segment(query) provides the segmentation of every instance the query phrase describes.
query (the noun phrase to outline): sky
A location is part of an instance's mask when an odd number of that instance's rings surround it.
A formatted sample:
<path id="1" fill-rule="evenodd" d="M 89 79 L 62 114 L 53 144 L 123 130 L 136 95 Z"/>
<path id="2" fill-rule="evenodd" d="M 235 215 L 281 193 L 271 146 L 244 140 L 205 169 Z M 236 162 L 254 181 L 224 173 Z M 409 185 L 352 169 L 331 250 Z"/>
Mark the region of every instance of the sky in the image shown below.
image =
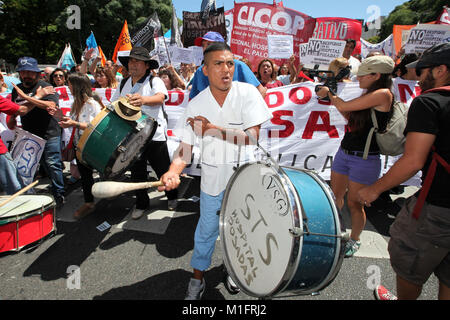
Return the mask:
<path id="1" fill-rule="evenodd" d="M 371 6 L 377 6 L 381 16 L 386 16 L 398 6 L 406 2 L 406 0 L 283 0 L 284 7 L 296 10 L 315 18 L 320 17 L 340 17 L 356 19 L 363 19 L 366 21 L 378 11 Z M 199 12 L 202 0 L 172 0 L 177 13 L 177 17 L 182 19 L 182 11 Z M 272 0 L 255 0 L 251 1 L 233 0 L 216 0 L 217 7 L 225 7 L 225 11 L 234 8 L 234 2 L 238 3 L 249 2 L 274 3 Z"/>

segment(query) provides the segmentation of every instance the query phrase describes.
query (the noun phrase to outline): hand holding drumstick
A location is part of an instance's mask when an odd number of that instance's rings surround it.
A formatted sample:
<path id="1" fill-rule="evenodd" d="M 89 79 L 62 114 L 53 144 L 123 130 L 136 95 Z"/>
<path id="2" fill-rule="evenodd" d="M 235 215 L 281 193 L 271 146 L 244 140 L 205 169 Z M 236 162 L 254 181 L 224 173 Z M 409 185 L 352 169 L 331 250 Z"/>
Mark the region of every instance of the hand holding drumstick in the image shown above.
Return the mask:
<path id="1" fill-rule="evenodd" d="M 178 188 L 181 182 L 180 179 L 180 175 L 175 172 L 169 171 L 162 175 L 160 180 L 163 184 L 163 186 L 158 186 L 158 191 L 162 192 L 163 191 L 169 191 Z"/>

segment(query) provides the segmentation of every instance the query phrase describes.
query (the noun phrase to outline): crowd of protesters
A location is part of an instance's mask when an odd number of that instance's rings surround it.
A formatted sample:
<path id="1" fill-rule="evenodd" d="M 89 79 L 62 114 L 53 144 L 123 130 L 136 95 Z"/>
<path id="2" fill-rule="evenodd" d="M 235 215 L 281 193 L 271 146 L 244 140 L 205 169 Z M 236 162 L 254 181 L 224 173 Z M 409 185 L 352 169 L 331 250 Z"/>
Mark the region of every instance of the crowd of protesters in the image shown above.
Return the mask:
<path id="1" fill-rule="evenodd" d="M 21 56 L 17 69 L 21 83 L 9 91 L 2 74 L 0 78 L 0 93 L 12 92 L 12 102 L 30 106 L 25 110 L 9 107 L 1 112 L 20 115 L 23 128 L 47 140 L 41 163 L 52 183 L 52 191 L 59 206 L 64 205 L 64 194 L 63 166 L 61 158 L 61 127 L 84 129 L 103 106 L 97 103 L 90 89 L 95 88 L 107 88 L 118 89 L 122 81 L 127 85 L 125 92 L 133 92 L 132 85 L 142 77 L 147 77 L 150 84 L 148 96 L 133 93 L 130 98 L 141 106 L 156 104 L 162 108 L 169 90 L 187 90 L 192 100 L 209 85 L 207 73 L 211 76 L 212 67 L 198 67 L 193 64 L 181 64 L 178 68 L 171 64 L 161 66 L 149 57 L 145 58 L 147 51 L 135 49 L 121 66 L 109 60 L 103 67 L 98 58 L 92 60 L 92 51 L 87 52 L 82 63 L 69 70 L 59 68 L 40 70 L 35 59 Z M 421 81 L 422 91 L 449 86 L 449 45 L 432 50 L 421 57 L 415 54 L 404 54 L 396 61 L 380 52 L 373 52 L 363 59 L 352 55 L 356 44 L 355 40 L 347 40 L 343 56 L 331 62 L 329 69 L 335 77 L 343 70 L 350 70 L 340 81 L 345 82 L 357 82 L 364 91 L 363 96 L 345 102 L 325 86 L 317 93 L 319 97 L 330 99 L 332 103 L 347 120 L 350 130 L 346 132 L 331 168 L 331 187 L 336 197 L 336 204 L 341 210 L 346 197 L 353 227 L 345 249 L 345 257 L 352 257 L 361 247 L 360 235 L 366 223 L 365 208 L 381 194 L 405 181 L 414 170 L 401 174 L 398 165 L 392 168 L 395 184 L 385 183 L 374 192 L 381 171 L 380 152 L 375 139 L 370 142 L 368 154 L 364 156 L 367 137 L 372 125 L 370 110 L 373 109 L 381 130 L 387 126 L 394 101 L 392 90 L 393 78 Z M 429 168 L 424 164 L 429 162 L 429 152 L 434 141 L 429 135 L 440 137 L 434 146 L 448 159 L 448 133 L 444 133 L 441 121 L 436 114 L 448 120 L 448 93 L 443 93 L 443 97 L 429 94 L 413 103 L 414 118 L 408 119 L 406 153 L 407 160 L 417 153 L 415 171 Z M 300 64 L 296 65 L 294 56 L 279 67 L 270 59 L 262 59 L 257 66 L 252 66 L 247 59 L 229 61 L 234 73 L 233 81 L 246 82 L 264 98 L 266 90 L 304 82 L 321 82 L 316 73 Z M 394 267 L 398 277 L 397 285 L 401 297 L 417 298 L 423 284 L 431 273 L 437 270 L 440 281 L 441 297 L 449 297 L 449 272 L 448 251 L 427 253 L 431 259 L 444 261 L 432 266 L 427 262 L 427 270 L 405 271 L 404 262 L 399 258 Z M 75 217 L 81 218 L 93 211 L 95 207 L 91 189 L 93 183 L 92 170 L 74 161 L 80 170 L 81 176 L 72 171 L 72 183 L 81 177 L 86 203 L 75 213 Z M 68 86 L 75 98 L 71 117 L 65 117 L 58 123 L 51 115 L 58 106 L 58 95 L 50 87 Z M 199 298 L 204 291 L 203 270 L 194 266 L 194 278 L 199 281 L 190 283 L 190 297 Z M 435 205 L 450 216 L 448 199 L 443 199 L 439 191 L 433 188 L 430 206 Z M 197 44 L 207 51 L 211 43 L 224 42 L 219 34 L 208 32 Z M 17 178 L 11 165 L 11 158 L 3 147 L 0 165 L 8 169 L 12 177 Z M 134 207 L 138 212 L 132 216 L 138 220 L 148 208 L 148 197 L 143 197 L 142 203 Z M 390 252 L 404 252 L 409 249 L 396 238 L 390 245 Z M 20 189 L 22 185 L 15 180 L 13 189 L 8 181 L 2 181 L 3 189 L 10 194 Z M 151 157 L 145 154 L 142 159 L 142 170 L 132 169 L 143 173 L 135 177 L 146 176 L 146 163 Z M 449 186 L 448 173 L 441 170 L 440 187 Z M 394 296 L 381 286 L 377 295 L 381 299 Z M 158 172 L 158 178 L 169 168 L 171 160 L 167 159 Z M 165 140 L 161 138 L 157 143 L 167 154 Z M 418 109 L 418 105 L 427 107 L 430 114 Z M 177 202 L 170 202 L 169 209 L 174 211 Z M 417 145 L 424 144 L 430 148 L 413 149 Z M 10 117 L 9 127 L 14 128 L 14 117 Z M 213 49 L 228 54 L 228 48 Z M 149 102 L 148 97 L 157 98 L 158 102 Z M 117 90 L 116 98 L 124 95 Z M 85 116 L 85 121 L 78 120 L 81 115 Z M 423 119 L 427 119 L 428 123 L 419 123 Z M 424 58 L 427 62 L 418 67 Z M 177 200 L 172 195 L 168 201 Z M 444 235 L 449 230 L 440 230 Z"/>

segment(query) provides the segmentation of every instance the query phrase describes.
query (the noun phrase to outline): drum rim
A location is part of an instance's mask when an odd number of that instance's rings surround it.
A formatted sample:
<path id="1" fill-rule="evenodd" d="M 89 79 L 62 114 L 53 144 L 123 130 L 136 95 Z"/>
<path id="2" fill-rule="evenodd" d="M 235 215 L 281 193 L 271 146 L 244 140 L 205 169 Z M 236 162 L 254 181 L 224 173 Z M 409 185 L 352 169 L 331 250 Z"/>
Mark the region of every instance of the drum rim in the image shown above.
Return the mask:
<path id="1" fill-rule="evenodd" d="M 137 152 L 138 156 L 137 156 L 130 162 L 128 166 L 116 172 L 112 172 L 112 169 L 120 153 L 118 150 L 123 144 L 130 140 L 133 132 L 128 132 L 118 145 L 110 156 L 108 160 L 103 169 L 102 175 L 104 179 L 111 179 L 120 175 L 127 171 L 130 166 L 137 160 L 151 141 L 157 129 L 157 122 L 154 118 L 143 113 L 141 117 L 145 117 L 145 121 L 152 120 L 156 125 L 153 125 L 151 133 L 147 138 L 145 142 L 141 148 Z M 91 168 L 93 167 L 83 159 L 83 152 L 90 137 L 97 127 L 110 112 L 114 112 L 106 108 L 105 108 L 93 119 L 87 129 L 85 129 L 78 143 L 76 153 L 77 159 L 87 166 Z M 119 117 L 122 121 L 128 121 L 126 120 Z M 135 120 L 130 122 L 136 122 Z"/>
<path id="2" fill-rule="evenodd" d="M 97 114 L 84 131 L 80 138 L 76 147 L 76 153 L 77 159 L 86 164 L 83 160 L 82 158 L 82 154 L 85 147 L 86 143 L 89 139 L 91 135 L 99 124 L 110 111 L 106 108 L 105 108 L 101 110 L 99 114 Z"/>
<path id="3" fill-rule="evenodd" d="M 232 175 L 226 187 L 220 212 L 219 228 L 221 243 L 221 248 L 224 255 L 224 263 L 228 273 L 236 283 L 241 284 L 230 264 L 228 260 L 228 255 L 224 239 L 225 217 L 225 210 L 231 186 L 234 182 L 241 171 L 252 165 L 261 165 L 273 168 L 275 174 L 280 175 L 280 180 L 284 180 L 289 183 L 282 183 L 282 186 L 286 193 L 286 195 L 292 208 L 292 222 L 293 226 L 298 228 L 303 229 L 303 221 L 299 213 L 304 211 L 297 192 L 291 192 L 295 189 L 284 171 L 279 167 L 272 166 L 268 163 L 260 161 L 253 162 L 247 163 L 239 167 Z M 300 261 L 303 241 L 303 237 L 292 237 L 291 256 L 292 257 L 292 252 L 298 252 L 294 260 L 290 259 L 283 275 L 277 285 L 267 294 L 263 295 L 259 295 L 246 289 L 242 284 L 240 288 L 243 292 L 250 296 L 257 297 L 271 297 L 283 291 L 289 284 L 294 276 Z"/>
<path id="4" fill-rule="evenodd" d="M 342 263 L 344 257 L 342 253 L 342 238 L 341 241 L 336 241 L 336 247 L 335 254 L 331 268 L 324 280 L 314 287 L 310 288 L 306 290 L 292 290 L 292 292 L 297 293 L 308 294 L 320 291 L 328 285 L 337 275 L 339 271 L 338 265 Z M 284 168 L 294 170 L 301 171 L 307 174 L 317 182 L 322 188 L 325 194 L 328 199 L 334 215 L 334 219 L 336 226 L 336 230 L 339 232 L 342 228 L 339 217 L 339 211 L 335 204 L 335 196 L 330 187 L 316 171 L 312 170 L 295 168 L 296 167 L 282 167 Z"/>
<path id="5" fill-rule="evenodd" d="M 56 203 L 53 196 L 49 194 L 40 194 L 37 196 L 43 196 L 47 197 L 51 199 L 51 202 L 43 206 L 41 206 L 30 211 L 29 211 L 11 216 L 3 217 L 0 216 L 0 227 L 9 223 L 21 221 L 33 216 L 39 215 L 49 210 L 49 209 L 53 209 L 56 207 Z M 23 195 L 26 196 L 36 196 L 34 195 Z M 55 212 L 52 213 L 55 214 Z"/>

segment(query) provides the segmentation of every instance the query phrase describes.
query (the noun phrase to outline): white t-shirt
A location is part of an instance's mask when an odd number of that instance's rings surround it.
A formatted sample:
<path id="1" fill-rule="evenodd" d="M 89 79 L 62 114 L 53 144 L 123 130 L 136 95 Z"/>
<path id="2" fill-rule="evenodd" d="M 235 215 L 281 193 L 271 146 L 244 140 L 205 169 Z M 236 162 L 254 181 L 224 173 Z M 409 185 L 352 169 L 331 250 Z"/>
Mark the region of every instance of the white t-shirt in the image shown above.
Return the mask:
<path id="1" fill-rule="evenodd" d="M 166 141 L 167 121 L 164 116 L 163 107 L 163 103 L 162 105 L 152 106 L 142 105 L 142 112 L 146 115 L 153 118 L 157 121 L 158 125 L 157 129 L 152 139 L 154 141 Z M 158 77 L 153 77 L 152 82 L 152 88 L 149 82 L 150 76 L 148 76 L 142 84 L 141 88 L 135 93 L 139 93 L 142 96 L 152 96 L 162 92 L 165 96 L 165 100 L 168 99 L 168 92 L 163 81 Z M 133 86 L 131 76 L 125 84 L 120 93 L 120 86 L 116 89 L 111 101 L 116 101 L 121 97 L 131 93 Z"/>
<path id="2" fill-rule="evenodd" d="M 215 196 L 221 193 L 226 187 L 228 182 L 234 171 L 232 167 L 255 160 L 255 145 L 239 146 L 222 140 L 221 135 L 198 138 L 192 129 L 187 123 L 187 119 L 197 116 L 202 116 L 208 119 L 211 123 L 220 127 L 242 130 L 261 124 L 273 117 L 260 93 L 252 84 L 234 81 L 222 107 L 215 100 L 209 87 L 203 91 L 190 101 L 183 115 L 176 124 L 175 133 L 182 141 L 193 146 L 197 137 L 200 141 L 201 159 L 201 190 L 210 195 Z"/>
<path id="3" fill-rule="evenodd" d="M 78 117 L 75 115 L 71 115 L 71 119 L 83 123 L 89 123 L 100 113 L 102 108 L 100 104 L 94 99 L 93 98 L 89 98 L 84 104 Z M 74 140 L 74 144 L 77 145 L 80 137 L 81 137 L 84 131 L 85 130 L 80 129 L 76 130 L 75 129 Z"/>

